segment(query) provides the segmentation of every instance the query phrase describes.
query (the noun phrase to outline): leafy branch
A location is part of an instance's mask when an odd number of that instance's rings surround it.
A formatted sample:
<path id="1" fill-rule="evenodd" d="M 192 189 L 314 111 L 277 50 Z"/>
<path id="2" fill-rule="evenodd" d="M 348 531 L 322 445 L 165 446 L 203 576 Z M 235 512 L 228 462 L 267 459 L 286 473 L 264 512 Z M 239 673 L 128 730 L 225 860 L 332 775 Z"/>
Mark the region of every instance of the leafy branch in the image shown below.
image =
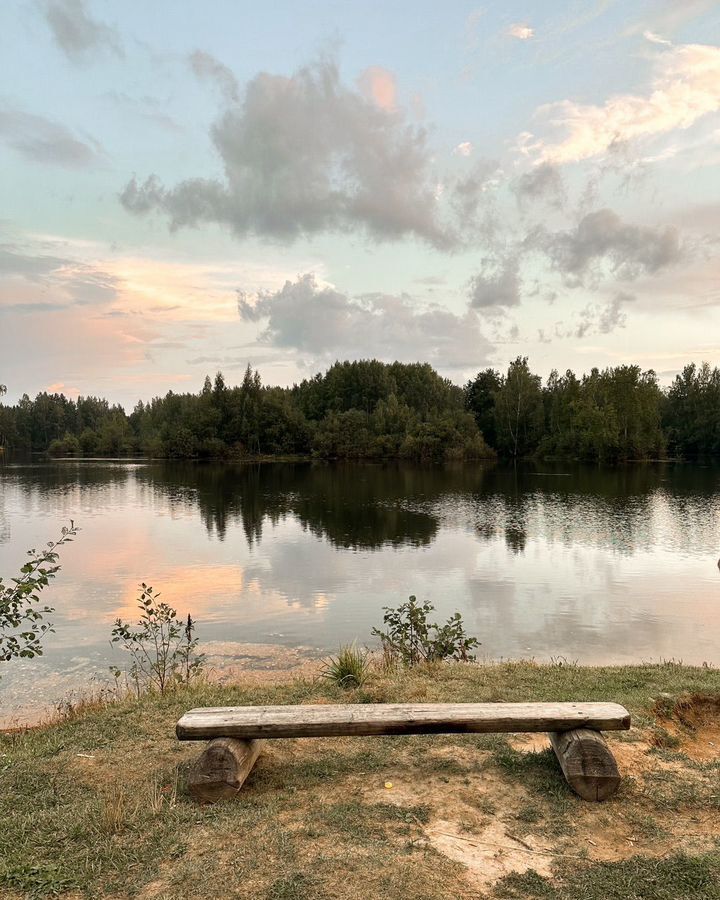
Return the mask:
<path id="1" fill-rule="evenodd" d="M 28 551 L 29 560 L 22 567 L 20 577 L 12 579 L 10 584 L 5 585 L 0 577 L 0 662 L 8 662 L 16 658 L 31 658 L 42 655 L 42 640 L 44 635 L 54 630 L 51 623 L 44 621 L 44 617 L 54 611 L 50 606 L 40 606 L 40 594 L 60 570 L 58 549 L 62 546 L 72 541 L 79 530 L 71 519 L 69 527 L 63 527 L 59 540 L 49 542 L 42 551 L 32 549 Z"/>

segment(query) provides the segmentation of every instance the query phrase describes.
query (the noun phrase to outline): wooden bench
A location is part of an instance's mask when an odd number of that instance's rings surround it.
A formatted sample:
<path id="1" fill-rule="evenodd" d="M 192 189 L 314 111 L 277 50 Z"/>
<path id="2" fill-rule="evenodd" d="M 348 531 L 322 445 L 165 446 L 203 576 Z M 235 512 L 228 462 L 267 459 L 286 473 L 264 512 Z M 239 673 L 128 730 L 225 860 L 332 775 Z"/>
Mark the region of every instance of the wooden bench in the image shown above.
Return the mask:
<path id="1" fill-rule="evenodd" d="M 309 737 L 431 734 L 448 733 L 506 733 L 547 732 L 565 777 L 574 791 L 586 800 L 604 800 L 617 790 L 620 778 L 616 762 L 601 733 L 610 730 L 624 730 L 630 728 L 630 716 L 625 708 L 615 703 L 597 702 L 577 703 L 545 703 L 362 704 L 199 708 L 183 714 L 176 727 L 177 738 L 183 741 L 210 740 L 209 744 L 192 769 L 189 778 L 189 789 L 196 799 L 212 802 L 234 796 L 252 769 L 265 739 Z"/>

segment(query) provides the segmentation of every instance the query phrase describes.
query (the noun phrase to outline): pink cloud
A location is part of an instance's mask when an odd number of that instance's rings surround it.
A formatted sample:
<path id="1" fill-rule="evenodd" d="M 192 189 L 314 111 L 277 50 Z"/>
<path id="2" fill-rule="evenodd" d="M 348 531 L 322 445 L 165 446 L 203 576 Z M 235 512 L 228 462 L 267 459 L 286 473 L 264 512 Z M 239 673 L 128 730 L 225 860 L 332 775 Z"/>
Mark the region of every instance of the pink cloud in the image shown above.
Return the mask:
<path id="1" fill-rule="evenodd" d="M 70 398 L 75 399 L 80 395 L 80 391 L 75 387 L 69 386 L 62 382 L 56 382 L 49 385 L 44 389 L 49 393 L 61 393 Z"/>
<path id="2" fill-rule="evenodd" d="M 363 94 L 382 110 L 392 113 L 396 108 L 396 96 L 397 92 L 395 76 L 388 70 L 378 66 L 371 66 L 363 71 L 358 79 L 358 84 Z"/>

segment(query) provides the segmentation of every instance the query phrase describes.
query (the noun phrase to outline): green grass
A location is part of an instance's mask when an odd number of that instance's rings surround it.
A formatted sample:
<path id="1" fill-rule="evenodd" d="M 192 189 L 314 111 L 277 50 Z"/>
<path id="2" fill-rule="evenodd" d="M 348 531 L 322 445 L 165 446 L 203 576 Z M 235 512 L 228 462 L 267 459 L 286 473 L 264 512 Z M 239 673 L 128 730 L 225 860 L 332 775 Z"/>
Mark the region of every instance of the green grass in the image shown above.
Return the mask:
<path id="1" fill-rule="evenodd" d="M 367 651 L 359 650 L 356 644 L 342 646 L 337 655 L 331 658 L 322 669 L 322 675 L 343 689 L 362 688 L 367 681 L 370 671 L 369 657 Z"/>
<path id="2" fill-rule="evenodd" d="M 451 898 L 470 895 L 465 868 L 433 849 L 424 838 L 429 822 L 450 816 L 453 803 L 462 803 L 468 835 L 481 830 L 485 821 L 500 819 L 517 835 L 539 836 L 559 847 L 557 873 L 552 880 L 531 874 L 509 876 L 496 886 L 497 897 L 715 898 L 720 857 L 716 849 L 660 860 L 642 856 L 641 847 L 663 839 L 678 810 L 689 810 L 710 834 L 720 809 L 717 762 L 693 763 L 673 748 L 676 761 L 657 778 L 625 779 L 617 798 L 604 805 L 584 804 L 569 791 L 551 752 L 521 753 L 505 736 L 433 736 L 277 741 L 264 753 L 237 801 L 213 806 L 197 806 L 185 793 L 183 780 L 200 747 L 176 742 L 173 724 L 184 710 L 198 706 L 321 702 L 611 700 L 626 704 L 646 738 L 666 724 L 656 722 L 655 701 L 659 695 L 720 694 L 720 671 L 676 665 L 591 668 L 516 663 L 494 666 L 442 665 L 427 671 L 370 674 L 363 687 L 349 691 L 324 678 L 279 684 L 199 685 L 162 697 L 151 695 L 87 709 L 68 721 L 26 733 L 0 735 L 0 898 L 132 898 L 146 889 L 158 900 L 228 895 L 263 900 L 275 898 Z M 563 865 L 564 851 L 576 841 L 584 848 L 587 827 L 623 827 L 641 841 L 637 855 L 616 863 Z M 508 789 L 500 796 L 483 793 L 483 784 L 491 778 Z M 387 779 L 417 799 L 382 789 Z M 651 757 L 660 766 L 670 750 L 660 748 Z M 612 740 L 637 740 L 636 732 Z"/>
<path id="3" fill-rule="evenodd" d="M 568 868 L 552 881 L 537 875 L 534 871 L 506 877 L 495 889 L 495 897 L 525 900 L 532 898 L 552 898 L 556 900 L 675 900 L 715 900 L 720 897 L 720 854 L 692 857 L 677 853 L 665 859 L 645 859 L 638 857 L 619 863 L 603 863 L 589 866 L 578 872 L 576 866 Z"/>

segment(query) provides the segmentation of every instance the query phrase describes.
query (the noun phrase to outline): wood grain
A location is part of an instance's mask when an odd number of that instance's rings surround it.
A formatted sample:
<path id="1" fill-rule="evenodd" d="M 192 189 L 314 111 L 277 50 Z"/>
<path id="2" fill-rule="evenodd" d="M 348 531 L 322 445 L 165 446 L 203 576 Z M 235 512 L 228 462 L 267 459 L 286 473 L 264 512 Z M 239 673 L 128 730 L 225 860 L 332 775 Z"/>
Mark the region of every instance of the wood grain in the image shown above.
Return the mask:
<path id="1" fill-rule="evenodd" d="M 615 759 L 602 735 L 597 731 L 585 728 L 560 732 L 550 733 L 550 740 L 568 784 L 581 797 L 587 800 L 602 801 L 613 795 L 618 788 L 621 779 Z"/>
<path id="2" fill-rule="evenodd" d="M 188 788 L 191 795 L 199 801 L 214 802 L 235 797 L 253 767 L 262 748 L 262 741 L 254 740 L 248 741 L 227 737 L 220 737 L 211 741 L 193 767 L 188 776 Z"/>
<path id="3" fill-rule="evenodd" d="M 561 732 L 572 729 L 619 730 L 630 728 L 630 714 L 619 704 L 602 702 L 576 703 L 555 703 L 363 704 L 284 706 L 255 706 L 194 709 L 184 714 L 177 723 L 176 732 L 179 740 L 204 740 L 219 737 L 233 737 L 247 740 L 268 738 L 439 733 Z"/>

